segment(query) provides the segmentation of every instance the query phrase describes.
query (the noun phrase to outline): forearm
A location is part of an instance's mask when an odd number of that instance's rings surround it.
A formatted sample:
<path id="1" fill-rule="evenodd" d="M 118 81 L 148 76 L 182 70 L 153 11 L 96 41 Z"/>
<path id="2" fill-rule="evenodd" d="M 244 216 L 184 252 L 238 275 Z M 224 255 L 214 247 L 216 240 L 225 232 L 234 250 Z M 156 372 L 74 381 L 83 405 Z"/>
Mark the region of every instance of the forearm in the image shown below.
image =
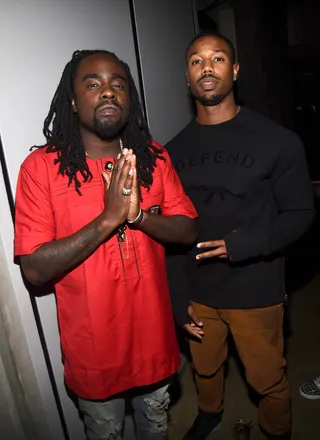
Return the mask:
<path id="1" fill-rule="evenodd" d="M 188 312 L 188 307 L 190 303 L 189 292 L 189 286 L 187 274 L 186 255 L 187 251 L 184 249 L 179 249 L 171 247 L 167 250 L 167 270 L 169 287 L 172 306 L 175 320 L 179 326 L 189 323 L 190 319 Z"/>
<path id="2" fill-rule="evenodd" d="M 143 214 L 143 221 L 136 227 L 145 233 L 155 240 L 165 244 L 176 244 L 191 245 L 197 240 L 197 229 L 195 220 L 183 215 L 165 216 L 154 214 L 144 211 Z"/>
<path id="3" fill-rule="evenodd" d="M 286 213 L 280 216 L 276 222 L 271 227 L 267 238 L 263 247 L 263 256 L 267 256 L 283 250 L 287 247 L 295 242 L 305 234 L 312 224 L 314 217 L 314 211 L 311 209 L 303 212 L 290 213 Z"/>
<path id="4" fill-rule="evenodd" d="M 249 259 L 259 257 L 267 257 L 278 252 L 282 251 L 297 240 L 308 230 L 312 223 L 314 216 L 314 212 L 311 208 L 308 210 L 293 212 L 287 212 L 280 215 L 277 220 L 264 230 L 248 231 L 239 231 L 231 234 L 225 238 L 226 245 L 228 256 L 230 261 L 235 262 L 243 261 Z"/>
<path id="5" fill-rule="evenodd" d="M 94 220 L 73 235 L 44 244 L 33 253 L 29 255 L 22 255 L 21 260 L 22 268 L 27 279 L 32 283 L 37 285 L 41 285 L 70 270 L 90 256 L 113 232 L 116 226 L 100 215 Z"/>

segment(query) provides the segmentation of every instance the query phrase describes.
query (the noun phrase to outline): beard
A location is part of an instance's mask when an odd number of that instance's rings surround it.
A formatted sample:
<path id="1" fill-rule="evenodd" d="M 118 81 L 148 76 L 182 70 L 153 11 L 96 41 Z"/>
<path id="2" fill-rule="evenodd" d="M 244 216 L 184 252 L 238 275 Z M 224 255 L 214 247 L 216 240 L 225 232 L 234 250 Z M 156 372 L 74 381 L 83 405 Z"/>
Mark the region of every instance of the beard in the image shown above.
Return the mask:
<path id="1" fill-rule="evenodd" d="M 213 106 L 217 105 L 224 99 L 225 95 L 221 93 L 214 94 L 200 95 L 191 91 L 192 96 L 203 105 L 206 106 Z"/>
<path id="2" fill-rule="evenodd" d="M 115 120 L 111 118 L 106 118 L 102 120 L 99 120 L 95 114 L 93 122 L 93 127 L 94 131 L 101 139 L 105 140 L 112 139 L 118 136 L 124 125 L 121 117 L 117 120 Z"/>

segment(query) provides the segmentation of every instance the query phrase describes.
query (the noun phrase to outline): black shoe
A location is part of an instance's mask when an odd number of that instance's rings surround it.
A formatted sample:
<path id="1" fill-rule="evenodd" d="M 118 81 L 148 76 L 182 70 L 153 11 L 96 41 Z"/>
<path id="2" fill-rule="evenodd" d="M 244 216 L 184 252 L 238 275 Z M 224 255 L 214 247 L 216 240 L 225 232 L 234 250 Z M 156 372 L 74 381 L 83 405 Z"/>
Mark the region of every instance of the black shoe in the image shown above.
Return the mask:
<path id="1" fill-rule="evenodd" d="M 239 419 L 235 424 L 233 432 L 235 440 L 250 440 L 250 434 L 252 427 L 251 421 L 246 421 L 242 419 Z"/>
<path id="2" fill-rule="evenodd" d="M 222 423 L 221 413 L 213 413 L 205 412 L 200 410 L 198 415 L 195 420 L 192 426 L 183 438 L 183 440 L 203 440 L 207 439 L 209 435 L 219 430 Z"/>

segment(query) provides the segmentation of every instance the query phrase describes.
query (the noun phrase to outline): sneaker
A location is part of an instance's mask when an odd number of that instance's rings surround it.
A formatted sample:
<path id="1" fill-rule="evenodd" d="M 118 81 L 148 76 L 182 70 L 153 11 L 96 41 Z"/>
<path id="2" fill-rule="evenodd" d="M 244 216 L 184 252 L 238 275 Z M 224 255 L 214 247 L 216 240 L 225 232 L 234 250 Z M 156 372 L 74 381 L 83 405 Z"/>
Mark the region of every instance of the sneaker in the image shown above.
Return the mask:
<path id="1" fill-rule="evenodd" d="M 205 412 L 200 410 L 198 415 L 195 420 L 192 426 L 183 438 L 183 440 L 204 440 L 208 438 L 212 434 L 216 432 L 220 429 L 222 422 L 222 418 L 220 413 L 211 413 Z"/>
<path id="2" fill-rule="evenodd" d="M 236 421 L 233 431 L 234 437 L 235 440 L 250 440 L 250 434 L 252 427 L 251 421 L 246 421 L 242 419 L 240 419 Z"/>
<path id="3" fill-rule="evenodd" d="M 320 376 L 312 380 L 304 383 L 300 388 L 300 395 L 305 398 L 311 400 L 315 400 L 320 399 Z"/>

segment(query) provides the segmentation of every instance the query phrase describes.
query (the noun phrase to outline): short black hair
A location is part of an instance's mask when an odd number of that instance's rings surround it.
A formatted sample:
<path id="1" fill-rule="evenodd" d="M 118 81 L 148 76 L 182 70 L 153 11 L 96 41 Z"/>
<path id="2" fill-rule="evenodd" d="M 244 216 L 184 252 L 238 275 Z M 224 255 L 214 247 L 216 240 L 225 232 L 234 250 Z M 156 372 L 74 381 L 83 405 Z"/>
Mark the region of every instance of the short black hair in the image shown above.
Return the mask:
<path id="1" fill-rule="evenodd" d="M 186 61 L 187 59 L 188 52 L 193 43 L 197 41 L 202 38 L 209 37 L 213 37 L 218 38 L 224 41 L 228 46 L 230 51 L 232 63 L 234 64 L 236 61 L 236 52 L 233 44 L 229 39 L 219 32 L 217 31 L 214 31 L 210 32 L 204 32 L 199 34 L 195 36 L 189 44 L 186 50 L 185 55 Z"/>
<path id="2" fill-rule="evenodd" d="M 78 50 L 73 53 L 71 60 L 65 66 L 60 82 L 52 100 L 49 112 L 44 122 L 43 133 L 46 139 L 46 144 L 31 148 L 45 148 L 47 153 L 56 153 L 55 163 L 58 167 L 58 173 L 68 176 L 69 186 L 73 181 L 76 190 L 81 196 L 81 186 L 80 177 L 85 183 L 93 177 L 86 160 L 85 149 L 80 135 L 78 117 L 74 114 L 71 102 L 74 97 L 74 80 L 80 63 L 88 57 L 97 54 L 103 54 L 114 58 L 124 69 L 128 78 L 130 98 L 130 112 L 128 122 L 122 133 L 123 146 L 133 149 L 137 159 L 137 173 L 139 188 L 143 186 L 149 190 L 153 182 L 153 173 L 156 166 L 156 159 L 165 159 L 161 154 L 163 150 L 153 144 L 151 135 L 144 115 L 143 110 L 135 84 L 128 65 L 117 57 L 114 53 L 104 50 Z"/>

